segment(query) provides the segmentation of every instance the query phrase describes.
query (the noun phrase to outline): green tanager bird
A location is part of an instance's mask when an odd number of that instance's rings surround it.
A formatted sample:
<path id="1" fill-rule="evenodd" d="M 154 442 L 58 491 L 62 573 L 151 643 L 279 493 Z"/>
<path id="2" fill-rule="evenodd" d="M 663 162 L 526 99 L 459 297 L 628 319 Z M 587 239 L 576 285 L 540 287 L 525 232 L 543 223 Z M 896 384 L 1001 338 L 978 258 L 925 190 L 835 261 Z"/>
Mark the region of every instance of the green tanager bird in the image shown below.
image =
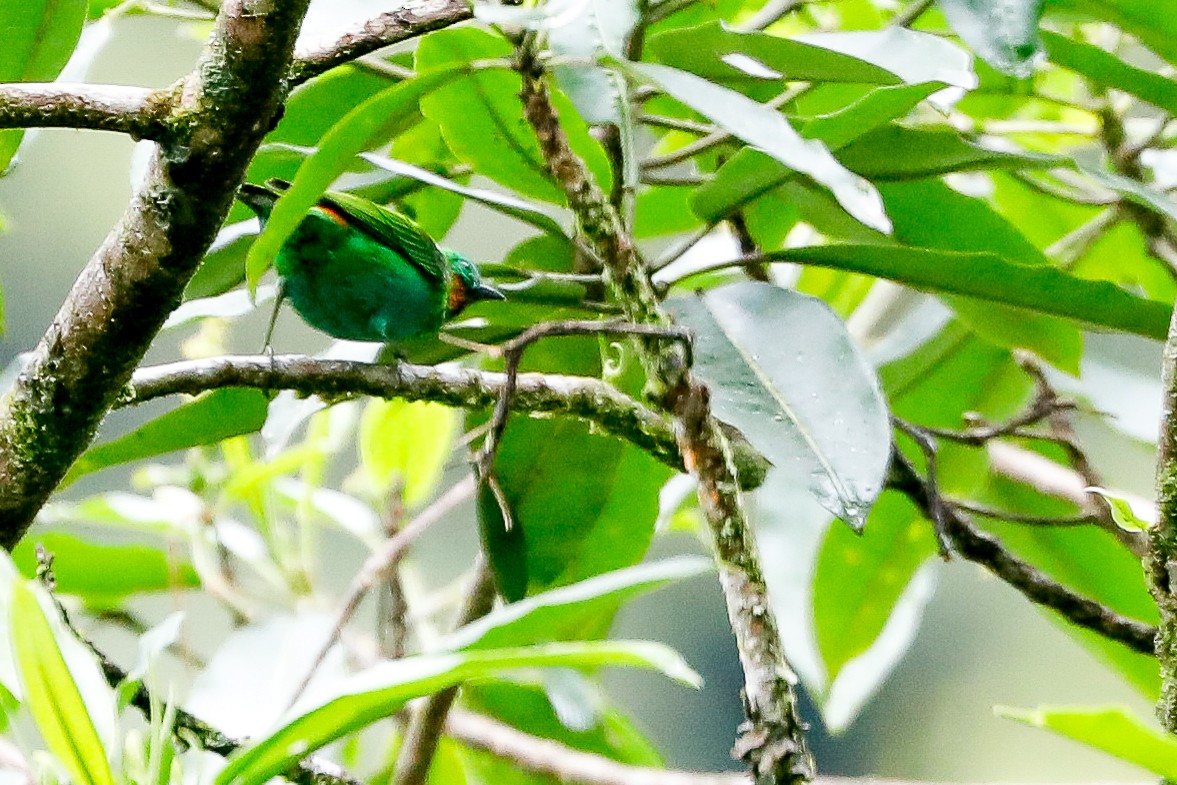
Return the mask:
<path id="1" fill-rule="evenodd" d="M 271 328 L 283 298 L 288 298 L 302 318 L 313 327 L 336 338 L 358 341 L 395 342 L 438 332 L 445 321 L 458 315 L 468 304 L 481 300 L 504 300 L 502 292 L 483 283 L 477 267 L 459 253 L 439 247 L 428 234 L 409 217 L 352 194 L 328 191 L 304 218 L 279 251 L 274 264 L 281 280 Z M 245 183 L 237 197 L 256 212 L 264 226 L 279 196 L 291 184 L 272 178 L 263 186 Z"/>

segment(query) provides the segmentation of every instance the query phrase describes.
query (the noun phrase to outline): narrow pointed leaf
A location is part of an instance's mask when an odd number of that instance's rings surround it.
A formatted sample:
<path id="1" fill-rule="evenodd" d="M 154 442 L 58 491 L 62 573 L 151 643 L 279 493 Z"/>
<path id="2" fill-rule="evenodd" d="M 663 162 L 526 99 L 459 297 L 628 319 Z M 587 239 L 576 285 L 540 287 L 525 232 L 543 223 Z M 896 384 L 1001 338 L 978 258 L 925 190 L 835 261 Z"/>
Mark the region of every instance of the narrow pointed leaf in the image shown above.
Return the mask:
<path id="1" fill-rule="evenodd" d="M 601 612 L 611 613 L 620 602 L 679 580 L 701 574 L 713 568 L 710 560 L 697 557 L 680 557 L 631 567 L 599 575 L 577 583 L 538 594 L 500 608 L 483 618 L 456 631 L 444 641 L 443 648 L 469 650 L 508 646 L 519 646 L 577 636 L 591 618 Z"/>
<path id="2" fill-rule="evenodd" d="M 736 92 L 688 72 L 652 63 L 627 63 L 625 67 L 659 86 L 677 100 L 705 116 L 736 137 L 762 150 L 790 168 L 808 176 L 831 191 L 846 211 L 867 226 L 883 232 L 890 231 L 890 223 L 884 211 L 881 199 L 872 185 L 846 169 L 820 141 L 804 139 L 788 122 L 780 112 Z"/>
<path id="3" fill-rule="evenodd" d="M 490 678 L 518 669 L 546 667 L 592 668 L 623 666 L 655 669 L 684 684 L 698 685 L 698 677 L 673 650 L 660 644 L 643 641 L 609 641 L 555 644 L 533 647 L 410 657 L 377 666 L 348 680 L 344 687 L 232 759 L 216 780 L 217 785 L 258 785 L 289 769 L 296 761 L 335 740 L 393 714 L 408 701 L 472 679 Z"/>
<path id="4" fill-rule="evenodd" d="M 1058 707 L 1044 706 L 1033 710 L 999 707 L 995 710 L 999 715 L 1035 727 L 1044 729 L 1110 754 L 1119 759 L 1131 763 L 1167 780 L 1177 778 L 1177 739 L 1140 719 L 1124 707 Z"/>
<path id="5" fill-rule="evenodd" d="M 70 773 L 76 785 L 114 785 L 115 781 L 104 747 L 55 637 L 53 629 L 45 615 L 36 596 L 23 579 L 16 579 L 12 585 L 11 638 L 25 694 L 24 703 L 31 713 L 46 744 L 54 755 Z"/>
<path id="6" fill-rule="evenodd" d="M 808 488 L 823 506 L 858 530 L 881 490 L 890 454 L 890 425 L 887 410 L 874 373 L 853 344 L 843 324 L 821 300 L 767 284 L 751 282 L 721 287 L 698 297 L 678 298 L 669 304 L 676 317 L 696 333 L 695 356 L 698 372 L 710 384 L 717 416 L 737 427 L 781 470 Z"/>
<path id="7" fill-rule="evenodd" d="M 123 436 L 90 448 L 73 465 L 62 482 L 63 486 L 85 475 L 110 466 L 156 456 L 196 446 L 218 442 L 224 439 L 258 431 L 266 421 L 267 399 L 262 391 L 240 388 L 228 388 L 214 391 L 183 404 Z"/>
<path id="8" fill-rule="evenodd" d="M 786 249 L 767 254 L 768 259 L 816 265 L 869 274 L 938 293 L 962 295 L 1021 308 L 1034 312 L 1066 317 L 1087 324 L 1131 333 L 1164 341 L 1172 308 L 1163 303 L 1135 296 L 1109 282 L 1081 279 L 1054 267 L 1037 267 L 1015 264 L 989 253 L 963 253 L 878 245 L 835 245 Z"/>
<path id="9" fill-rule="evenodd" d="M 1172 114 L 1177 114 L 1177 82 L 1160 74 L 1130 65 L 1115 55 L 1094 45 L 1072 39 L 1054 32 L 1043 30 L 1042 37 L 1050 60 L 1057 65 L 1073 70 L 1095 84 L 1123 91 Z"/>

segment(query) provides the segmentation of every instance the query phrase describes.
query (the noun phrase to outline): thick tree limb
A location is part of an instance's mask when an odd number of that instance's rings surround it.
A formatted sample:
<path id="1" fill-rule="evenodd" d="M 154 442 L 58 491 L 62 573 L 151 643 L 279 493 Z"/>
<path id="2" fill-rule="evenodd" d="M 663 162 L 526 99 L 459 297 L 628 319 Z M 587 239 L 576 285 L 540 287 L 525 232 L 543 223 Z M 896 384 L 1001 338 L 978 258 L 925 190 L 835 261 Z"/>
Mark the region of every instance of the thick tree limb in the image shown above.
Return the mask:
<path id="1" fill-rule="evenodd" d="M 283 100 L 282 81 L 308 0 L 225 0 L 205 50 L 192 73 L 182 82 L 169 120 L 174 136 L 154 154 L 146 176 L 121 219 L 83 270 L 65 302 L 10 392 L 0 402 L 0 547 L 15 546 L 64 473 L 91 440 L 98 425 L 150 345 L 222 223 L 252 155 L 277 114 Z"/>
<path id="2" fill-rule="evenodd" d="M 370 19 L 354 30 L 346 33 L 330 45 L 321 49 L 297 52 L 287 77 L 287 86 L 294 86 L 337 66 L 401 41 L 472 18 L 473 14 L 470 5 L 462 0 L 411 0 L 398 8 Z"/>
<path id="3" fill-rule="evenodd" d="M 126 86 L 55 83 L 2 83 L 0 87 L 0 128 L 77 128 L 113 131 L 127 134 L 136 139 L 163 140 L 167 135 L 169 115 L 176 97 L 169 91 L 153 91 L 146 88 Z"/>
<path id="4" fill-rule="evenodd" d="M 193 394 L 224 387 L 247 387 L 265 390 L 289 389 L 303 395 L 315 394 L 325 398 L 360 395 L 430 401 L 467 408 L 486 408 L 496 404 L 506 381 L 505 374 L 466 368 L 423 366 L 406 363 L 383 365 L 333 360 L 318 360 L 302 356 L 223 357 L 179 362 L 137 370 L 120 399 L 119 405 L 133 404 L 173 394 Z M 600 379 L 549 374 L 526 373 L 518 375 L 512 402 L 513 410 L 574 416 L 595 423 L 608 432 L 630 442 L 673 468 L 685 471 L 669 418 L 629 397 Z M 741 480 L 750 489 L 762 485 L 769 463 L 745 442 L 734 447 Z"/>
<path id="5" fill-rule="evenodd" d="M 1175 310 L 1163 352 L 1163 400 L 1156 476 L 1158 520 L 1149 531 L 1149 556 L 1146 562 L 1146 572 L 1161 615 L 1160 630 L 1155 643 L 1161 668 L 1162 690 L 1157 712 L 1161 723 L 1169 732 L 1177 732 L 1177 579 L 1177 450 L 1177 310 Z"/>
<path id="6" fill-rule="evenodd" d="M 642 338 L 638 343 L 650 387 L 672 414 L 679 449 L 697 482 L 700 505 L 712 533 L 722 585 L 744 675 L 745 722 L 732 753 L 747 763 L 757 785 L 778 785 L 812 779 L 815 767 L 807 748 L 793 684 L 795 678 L 785 656 L 742 501 L 731 446 L 711 413 L 707 388 L 691 376 L 686 351 L 677 344 Z M 565 194 L 586 241 L 603 264 L 615 296 L 631 322 L 668 326 L 670 321 L 660 305 L 648 272 L 615 208 L 570 147 L 549 96 L 542 67 L 528 38 L 517 49 L 517 70 L 521 73 L 524 114 L 536 133 L 548 170 Z"/>

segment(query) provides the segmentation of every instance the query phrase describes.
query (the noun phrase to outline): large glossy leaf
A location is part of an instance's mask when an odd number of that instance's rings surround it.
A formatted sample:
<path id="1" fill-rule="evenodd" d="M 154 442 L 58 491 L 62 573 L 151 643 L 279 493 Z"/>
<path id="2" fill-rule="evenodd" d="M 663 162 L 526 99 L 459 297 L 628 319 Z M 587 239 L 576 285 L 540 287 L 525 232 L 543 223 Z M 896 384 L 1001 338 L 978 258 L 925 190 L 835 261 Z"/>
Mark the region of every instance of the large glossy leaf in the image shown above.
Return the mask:
<path id="1" fill-rule="evenodd" d="M 996 169 L 1037 169 L 1071 165 L 1069 160 L 1058 156 L 1023 152 L 1015 153 L 988 149 L 963 139 L 957 131 L 946 129 L 919 129 L 891 125 L 866 134 L 840 150 L 837 157 L 849 169 L 872 180 L 897 180 L 923 178 L 951 172 Z"/>
<path id="2" fill-rule="evenodd" d="M 506 70 L 481 70 L 439 89 L 421 100 L 421 112 L 440 125 L 445 140 L 458 158 L 467 163 L 477 172 L 529 197 L 556 203 L 564 202 L 563 193 L 548 174 L 534 131 L 522 118 L 521 80 L 517 72 Z M 478 28 L 456 28 L 435 32 L 423 38 L 416 52 L 416 67 L 423 74 L 454 67 L 470 68 L 474 62 L 511 57 L 512 47 L 505 39 Z M 590 136 L 587 126 L 562 94 L 553 91 L 552 97 L 572 149 L 584 160 L 606 192 L 611 182 L 608 161 L 599 143 Z"/>
<path id="3" fill-rule="evenodd" d="M 104 746 L 47 618 L 36 596 L 23 579 L 16 579 L 12 587 L 9 633 L 24 689 L 24 705 L 29 709 L 46 744 L 78 785 L 114 785 L 115 781 Z"/>
<path id="4" fill-rule="evenodd" d="M 739 428 L 764 455 L 796 481 L 809 488 L 823 506 L 858 530 L 864 525 L 868 511 L 881 490 L 890 453 L 890 427 L 887 410 L 873 371 L 858 353 L 841 321 L 818 299 L 767 284 L 747 282 L 715 289 L 701 296 L 677 298 L 668 304 L 678 321 L 694 330 L 696 369 L 710 385 L 717 416 Z"/>
<path id="5" fill-rule="evenodd" d="M 890 225 L 877 192 L 870 184 L 852 174 L 836 160 L 825 145 L 815 140 L 805 140 L 777 110 L 758 103 L 741 94 L 685 71 L 651 63 L 633 63 L 626 66 L 644 79 L 652 81 L 680 102 L 705 116 L 736 137 L 762 150 L 790 168 L 808 176 L 831 191 L 845 210 L 867 226 L 883 232 L 889 231 Z"/>
<path id="6" fill-rule="evenodd" d="M 897 26 L 891 26 L 882 30 L 848 30 L 800 35 L 797 40 L 826 49 L 858 58 L 887 70 L 909 83 L 942 82 L 960 89 L 949 92 L 944 103 L 950 103 L 964 90 L 972 89 L 978 83 L 969 53 L 942 37 Z"/>
<path id="7" fill-rule="evenodd" d="M 81 596 L 89 606 L 108 607 L 131 595 L 165 591 L 199 586 L 199 579 L 190 562 L 180 554 L 169 553 L 163 548 L 137 544 L 133 545 L 100 543 L 65 531 L 33 531 L 13 550 L 13 560 L 24 575 L 34 577 L 37 568 L 36 547 L 42 546 L 55 557 L 54 574 L 58 591 Z"/>
<path id="8" fill-rule="evenodd" d="M 468 650 L 527 645 L 558 640 L 584 639 L 586 630 L 596 629 L 596 617 L 605 614 L 611 618 L 618 604 L 644 593 L 713 569 L 711 561 L 696 557 L 681 557 L 657 562 L 647 563 L 599 575 L 574 584 L 551 590 L 502 607 L 483 618 L 459 629 L 445 639 L 440 648 L 448 650 Z"/>
<path id="9" fill-rule="evenodd" d="M 265 422 L 268 400 L 261 390 L 228 388 L 214 391 L 183 404 L 123 436 L 90 448 L 71 467 L 62 484 L 68 484 L 87 474 L 111 466 L 196 446 L 215 443 L 227 438 L 258 431 Z"/>
<path id="10" fill-rule="evenodd" d="M 1056 707 L 1044 706 L 1032 710 L 998 708 L 999 715 L 1052 732 L 1110 754 L 1118 759 L 1138 766 L 1165 780 L 1171 780 L 1177 776 L 1177 740 L 1160 728 L 1142 720 L 1122 707 Z"/>
<path id="11" fill-rule="evenodd" d="M 759 150 L 744 148 L 724 163 L 713 178 L 690 194 L 690 205 L 698 216 L 709 221 L 716 221 L 784 185 L 799 178 L 794 170 Z M 859 137 L 909 112 L 921 101 L 937 89 L 940 83 L 877 88 L 842 110 L 812 119 L 801 128 L 801 137 L 822 141 L 832 150 L 838 150 Z M 778 242 L 766 247 L 777 247 Z M 746 219 L 754 220 L 750 214 Z"/>
<path id="12" fill-rule="evenodd" d="M 940 7 L 959 36 L 967 43 L 989 64 L 1002 73 L 1021 78 L 1029 77 L 1033 70 L 1033 60 L 1039 49 L 1037 26 L 1045 0 L 940 0 Z"/>
<path id="13" fill-rule="evenodd" d="M 496 500 L 487 488 L 480 493 L 478 506 L 481 531 L 503 596 L 509 600 L 636 563 L 643 557 L 653 534 L 658 491 L 670 472 L 645 454 L 578 421 L 514 416 L 509 421 L 495 460 L 495 473 L 513 516 L 512 527 L 507 528 Z M 595 341 L 583 339 L 557 339 L 531 347 L 524 358 L 525 368 L 593 376 L 601 373 L 600 347 Z M 638 387 L 636 361 L 627 356 L 622 364 L 632 381 L 617 380 L 624 390 Z"/>
<path id="14" fill-rule="evenodd" d="M 813 609 L 816 639 L 830 682 L 835 682 L 844 665 L 865 652 L 876 640 L 894 611 L 895 605 L 918 568 L 937 551 L 937 546 L 931 527 L 909 500 L 893 492 L 884 494 L 872 510 L 868 529 L 860 537 L 841 526 L 832 526 L 828 530 L 818 558 L 813 589 Z M 876 686 L 882 679 L 872 679 Z"/>
<path id="15" fill-rule="evenodd" d="M 436 403 L 373 399 L 366 403 L 360 424 L 358 442 L 361 464 L 360 468 L 371 498 L 383 498 L 394 485 L 400 487 L 405 506 L 413 510 L 426 501 L 439 483 L 447 461 L 452 453 L 459 420 L 458 412 Z"/>
<path id="16" fill-rule="evenodd" d="M 675 652 L 659 644 L 641 641 L 610 641 L 554 644 L 518 649 L 504 649 L 410 657 L 380 665 L 346 680 L 344 685 L 313 701 L 311 707 L 295 707 L 296 717 L 265 739 L 260 740 L 231 760 L 216 780 L 217 785 L 259 785 L 322 746 L 392 714 L 411 699 L 427 695 L 468 680 L 492 678 L 514 670 L 548 667 L 588 668 L 634 667 L 655 669 L 684 684 L 698 684 L 698 677 Z"/>
<path id="17" fill-rule="evenodd" d="M 1177 82 L 1159 74 L 1130 65 L 1118 57 L 1099 47 L 1052 32 L 1043 30 L 1041 35 L 1050 60 L 1056 64 L 1075 71 L 1096 85 L 1120 90 L 1150 103 L 1172 114 L 1177 113 Z"/>
<path id="18" fill-rule="evenodd" d="M 818 265 L 869 274 L 939 293 L 961 295 L 1020 308 L 1033 312 L 1065 317 L 1083 323 L 1163 340 L 1167 333 L 1170 307 L 1162 303 L 1137 297 L 1108 282 L 1082 280 L 1054 267 L 1037 267 L 1015 264 L 989 253 L 963 253 L 877 245 L 838 245 L 784 249 L 767 254 L 768 259 Z"/>
<path id="19" fill-rule="evenodd" d="M 19 2 L 0 3 L 0 36 L 4 43 L 0 50 L 0 82 L 39 82 L 52 81 L 65 65 L 78 42 L 87 15 L 87 0 L 23 0 Z M 23 136 L 23 129 L 0 130 L 0 173 L 9 166 Z"/>
<path id="20" fill-rule="evenodd" d="M 986 201 L 959 193 L 938 179 L 884 184 L 879 187 L 895 225 L 894 237 L 905 244 L 945 250 L 990 252 L 1020 264 L 1045 266 L 1049 263 L 1045 256 L 1006 219 L 990 207 Z M 1074 375 L 1078 374 L 1082 348 L 1082 335 L 1079 327 L 1053 317 L 1015 312 L 1005 307 L 952 297 L 948 302 L 965 323 L 981 335 L 1002 346 L 1030 349 L 1049 362 Z"/>
<path id="21" fill-rule="evenodd" d="M 845 82 L 881 85 L 897 85 L 902 81 L 895 73 L 861 59 L 813 44 L 758 32 L 739 32 L 719 22 L 665 32 L 650 37 L 646 50 L 662 63 L 738 89 L 742 85 L 767 85 L 775 92 L 781 92 L 783 81 Z M 760 69 L 748 67 L 759 63 Z"/>
<path id="22" fill-rule="evenodd" d="M 351 163 L 355 155 L 391 135 L 418 112 L 418 103 L 422 97 L 456 78 L 464 68 L 444 68 L 422 75 L 376 94 L 353 109 L 324 136 L 316 152 L 301 164 L 290 188 L 277 202 L 264 229 L 250 249 L 246 265 L 246 277 L 252 291 L 284 243 L 307 212 L 331 184 Z"/>
<path id="23" fill-rule="evenodd" d="M 1051 0 L 1047 9 L 1061 11 L 1076 11 L 1102 21 L 1112 22 L 1138 38 L 1171 63 L 1177 64 L 1177 17 L 1170 2 L 1141 2 L 1137 0 Z"/>

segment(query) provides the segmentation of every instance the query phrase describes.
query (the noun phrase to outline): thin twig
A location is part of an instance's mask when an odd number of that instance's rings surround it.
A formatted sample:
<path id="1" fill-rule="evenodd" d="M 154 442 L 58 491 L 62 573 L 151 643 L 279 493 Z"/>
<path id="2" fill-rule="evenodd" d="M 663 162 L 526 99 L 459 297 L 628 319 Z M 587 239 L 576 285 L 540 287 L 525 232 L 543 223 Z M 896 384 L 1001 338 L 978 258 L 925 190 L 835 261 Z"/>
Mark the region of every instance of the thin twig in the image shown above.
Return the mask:
<path id="1" fill-rule="evenodd" d="M 936 501 L 936 488 L 919 475 L 906 456 L 897 449 L 893 451 L 891 475 L 888 486 L 905 494 L 930 517 L 938 516 L 955 553 L 984 567 L 1032 601 L 1057 612 L 1072 623 L 1123 644 L 1135 651 L 1150 655 L 1154 654 L 1155 627 L 1117 613 L 1111 609 L 1064 586 L 1007 551 L 997 539 L 975 528 L 950 506 Z"/>
<path id="2" fill-rule="evenodd" d="M 691 334 L 682 328 L 600 321 L 559 321 L 533 325 L 519 335 L 496 348 L 505 361 L 505 382 L 502 386 L 491 417 L 491 426 L 475 461 L 478 476 L 486 480 L 492 476 L 494 459 L 507 422 L 519 378 L 519 367 L 525 350 L 537 341 L 544 338 L 562 336 L 642 336 L 679 341 L 685 344 L 690 365 Z"/>
<path id="3" fill-rule="evenodd" d="M 357 27 L 341 35 L 329 45 L 318 49 L 297 51 L 286 79 L 288 86 L 294 86 L 335 67 L 399 42 L 470 19 L 474 15 L 471 6 L 461 0 L 413 0 L 395 9 L 367 20 Z"/>
<path id="4" fill-rule="evenodd" d="M 330 634 L 318 651 L 306 673 L 293 692 L 287 708 L 292 707 L 302 695 L 330 650 L 338 641 L 344 628 L 356 611 L 363 597 L 376 583 L 395 570 L 410 545 L 429 528 L 440 520 L 456 506 L 470 497 L 475 487 L 472 477 L 468 476 L 453 486 L 385 542 L 382 548 L 368 557 L 350 583 Z"/>
<path id="5" fill-rule="evenodd" d="M 428 696 L 415 709 L 405 731 L 401 750 L 398 756 L 392 780 L 393 785 L 424 785 L 448 716 L 461 686 L 454 686 Z M 464 605 L 457 618 L 457 626 L 463 626 L 482 618 L 493 608 L 495 598 L 494 577 L 485 559 L 480 553 L 475 563 L 474 574 Z"/>

